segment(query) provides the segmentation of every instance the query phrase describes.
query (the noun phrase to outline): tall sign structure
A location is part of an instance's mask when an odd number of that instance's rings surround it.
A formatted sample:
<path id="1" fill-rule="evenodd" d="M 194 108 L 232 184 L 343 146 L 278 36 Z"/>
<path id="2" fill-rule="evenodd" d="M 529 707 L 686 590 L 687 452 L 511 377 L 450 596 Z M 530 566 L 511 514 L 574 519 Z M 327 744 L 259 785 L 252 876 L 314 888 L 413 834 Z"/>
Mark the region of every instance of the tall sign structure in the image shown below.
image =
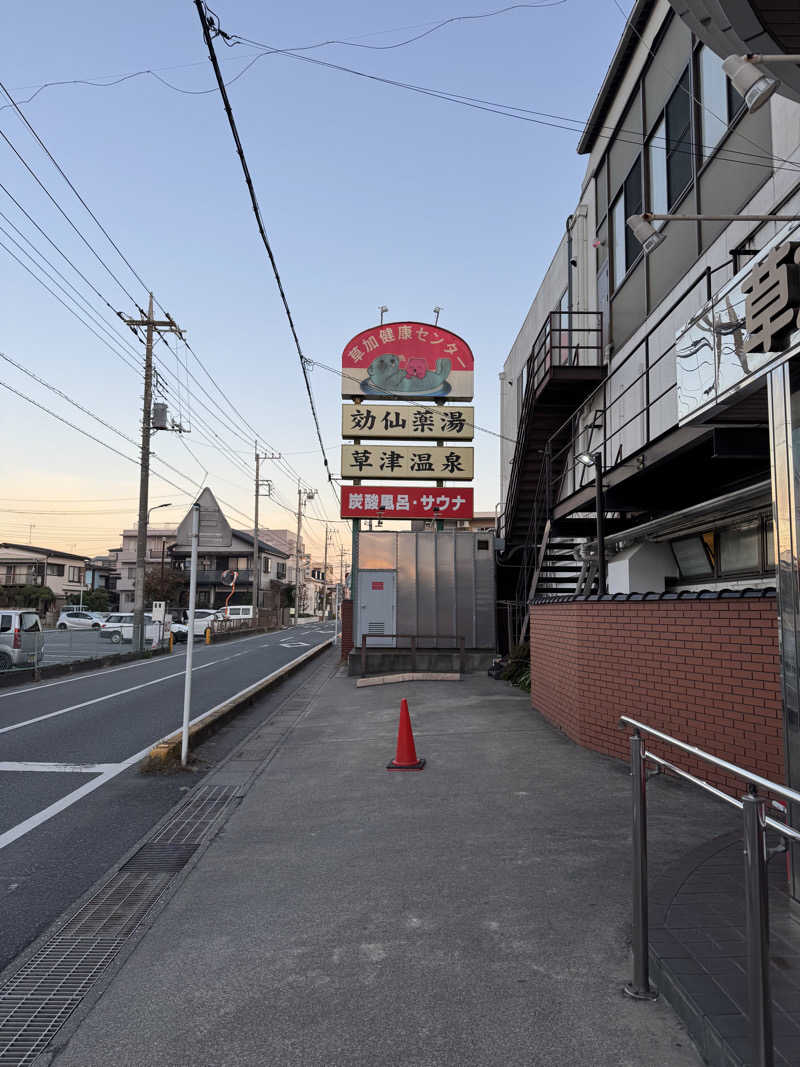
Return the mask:
<path id="1" fill-rule="evenodd" d="M 444 518 L 473 518 L 473 492 L 471 486 L 445 487 L 445 482 L 471 482 L 474 475 L 474 451 L 471 445 L 474 429 L 474 407 L 463 404 L 474 397 L 474 356 L 464 339 L 436 324 L 408 321 L 380 324 L 360 332 L 349 341 L 342 352 L 342 398 L 351 402 L 342 407 L 342 436 L 350 442 L 342 444 L 341 475 L 354 484 L 342 487 L 341 517 L 353 520 L 353 534 L 351 594 L 354 604 L 354 629 L 357 624 L 358 543 L 361 518 L 434 519 L 441 530 Z M 361 483 L 365 481 L 413 483 L 409 484 L 374 485 Z"/>

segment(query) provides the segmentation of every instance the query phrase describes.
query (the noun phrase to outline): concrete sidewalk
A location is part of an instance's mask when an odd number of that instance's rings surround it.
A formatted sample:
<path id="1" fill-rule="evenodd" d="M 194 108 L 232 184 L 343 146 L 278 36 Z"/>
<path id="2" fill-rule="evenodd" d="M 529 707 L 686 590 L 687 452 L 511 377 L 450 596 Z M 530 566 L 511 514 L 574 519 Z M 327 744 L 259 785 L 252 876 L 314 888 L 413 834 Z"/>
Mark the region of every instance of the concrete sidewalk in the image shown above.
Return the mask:
<path id="1" fill-rule="evenodd" d="M 62 1031 L 47 1061 L 62 1067 L 128 1067 L 402 1065 L 429 1067 L 488 1065 L 679 1067 L 701 1063 L 686 1032 L 665 1003 L 632 1002 L 620 992 L 630 973 L 630 781 L 626 766 L 576 747 L 530 710 L 528 696 L 484 676 L 467 676 L 462 682 L 416 683 L 361 689 L 339 672 L 321 685 L 316 697 L 101 996 L 73 1031 Z M 651 874 L 656 878 L 696 844 L 739 825 L 726 807 L 668 780 L 656 779 L 649 788 Z M 401 696 L 408 697 L 419 753 L 429 761 L 421 773 L 389 773 Z"/>

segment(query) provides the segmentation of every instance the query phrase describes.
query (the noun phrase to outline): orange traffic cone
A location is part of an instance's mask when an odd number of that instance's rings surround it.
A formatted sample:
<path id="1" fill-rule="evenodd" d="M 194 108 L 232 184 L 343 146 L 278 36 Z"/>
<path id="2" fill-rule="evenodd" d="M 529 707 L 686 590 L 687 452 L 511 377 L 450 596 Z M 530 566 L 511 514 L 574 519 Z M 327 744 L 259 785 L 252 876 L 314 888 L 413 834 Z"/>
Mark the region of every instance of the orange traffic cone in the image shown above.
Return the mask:
<path id="1" fill-rule="evenodd" d="M 387 770 L 421 770 L 425 765 L 425 759 L 417 758 L 409 714 L 407 700 L 402 698 L 397 743 L 396 756 L 387 766 Z"/>

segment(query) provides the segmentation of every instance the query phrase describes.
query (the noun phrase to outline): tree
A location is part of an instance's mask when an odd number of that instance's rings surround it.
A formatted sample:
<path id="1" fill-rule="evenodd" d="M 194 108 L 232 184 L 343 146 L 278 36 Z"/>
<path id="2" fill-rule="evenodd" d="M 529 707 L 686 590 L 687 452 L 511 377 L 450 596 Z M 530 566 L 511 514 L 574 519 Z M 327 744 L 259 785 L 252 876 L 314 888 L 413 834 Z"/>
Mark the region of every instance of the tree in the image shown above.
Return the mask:
<path id="1" fill-rule="evenodd" d="M 165 570 L 162 581 L 160 568 L 153 568 L 146 571 L 144 584 L 145 604 L 149 605 L 154 601 L 165 601 L 169 607 L 180 608 L 188 605 L 189 574 L 186 572 L 170 568 Z"/>
<path id="2" fill-rule="evenodd" d="M 86 611 L 109 612 L 109 598 L 107 589 L 97 589 L 84 591 L 82 601 L 80 594 L 70 594 L 67 598 L 66 603 L 72 606 L 82 604 Z"/>

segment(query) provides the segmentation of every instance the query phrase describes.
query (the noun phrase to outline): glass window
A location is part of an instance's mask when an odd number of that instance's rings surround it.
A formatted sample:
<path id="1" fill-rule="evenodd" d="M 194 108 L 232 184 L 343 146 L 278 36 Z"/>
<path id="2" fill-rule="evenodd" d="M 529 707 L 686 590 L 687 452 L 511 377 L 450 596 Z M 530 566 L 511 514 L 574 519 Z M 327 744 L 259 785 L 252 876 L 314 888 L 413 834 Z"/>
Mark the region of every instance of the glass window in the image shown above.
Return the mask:
<path id="1" fill-rule="evenodd" d="M 614 289 L 618 288 L 625 276 L 626 271 L 625 254 L 625 218 L 624 197 L 620 194 L 612 206 L 612 256 Z"/>
<path id="2" fill-rule="evenodd" d="M 267 574 L 271 573 L 271 559 L 266 556 L 263 559 L 263 573 Z"/>
<path id="3" fill-rule="evenodd" d="M 65 566 L 63 565 L 52 564 L 48 563 L 47 566 L 47 574 L 52 576 L 56 576 L 63 577 L 65 572 Z"/>
<path id="4" fill-rule="evenodd" d="M 68 569 L 68 581 L 73 582 L 79 582 L 81 579 L 81 567 L 70 566 Z"/>
<path id="5" fill-rule="evenodd" d="M 665 121 L 662 117 L 651 138 L 648 147 L 649 179 L 649 199 L 648 210 L 656 214 L 668 214 L 667 176 L 665 135 L 666 131 Z M 664 220 L 652 222 L 656 230 L 664 226 Z"/>
<path id="6" fill-rule="evenodd" d="M 276 575 L 278 579 L 282 579 L 286 577 L 286 564 L 283 562 L 278 562 L 276 565 Z"/>
<path id="7" fill-rule="evenodd" d="M 765 551 L 764 555 L 765 561 L 765 569 L 770 570 L 775 568 L 775 553 L 773 521 L 771 517 L 765 520 Z"/>
<path id="8" fill-rule="evenodd" d="M 665 112 L 666 130 L 667 174 L 668 201 L 671 209 L 692 181 L 691 92 L 690 72 L 687 68 L 666 106 Z"/>
<path id="9" fill-rule="evenodd" d="M 41 629 L 40 621 L 37 613 L 31 612 L 22 612 L 20 616 L 20 627 L 23 632 L 39 632 Z"/>
<path id="10" fill-rule="evenodd" d="M 722 59 L 708 47 L 701 47 L 698 60 L 701 131 L 701 151 L 703 160 L 708 158 L 727 131 L 728 123 L 728 106 L 727 79 L 722 68 Z"/>
<path id="11" fill-rule="evenodd" d="M 740 525 L 723 527 L 719 532 L 720 573 L 728 573 L 743 571 L 759 571 L 760 520 L 754 520 Z"/>
<path id="12" fill-rule="evenodd" d="M 0 617 L 0 632 L 10 632 L 12 625 L 12 616 L 9 614 L 5 614 Z"/>
<path id="13" fill-rule="evenodd" d="M 704 538 L 698 535 L 672 542 L 672 549 L 682 577 L 701 576 L 706 576 L 713 573 L 713 565 L 708 553 Z"/>
<path id="14" fill-rule="evenodd" d="M 643 210 L 642 167 L 641 156 L 639 156 L 624 182 L 624 188 L 625 220 L 634 214 L 640 214 Z M 629 227 L 624 225 L 625 241 L 626 269 L 631 267 L 641 251 L 641 245 Z"/>

